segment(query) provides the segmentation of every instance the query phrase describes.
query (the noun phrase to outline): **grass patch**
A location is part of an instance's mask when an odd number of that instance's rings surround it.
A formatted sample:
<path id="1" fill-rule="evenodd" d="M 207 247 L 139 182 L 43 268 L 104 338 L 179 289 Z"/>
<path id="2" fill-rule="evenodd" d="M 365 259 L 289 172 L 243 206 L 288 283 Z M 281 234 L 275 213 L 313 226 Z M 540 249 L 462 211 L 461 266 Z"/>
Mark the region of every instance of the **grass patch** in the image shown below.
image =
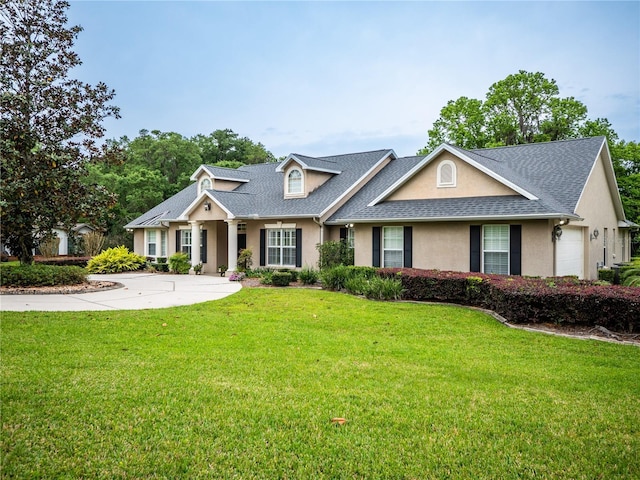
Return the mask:
<path id="1" fill-rule="evenodd" d="M 505 328 L 484 314 L 459 307 L 373 302 L 341 294 L 314 290 L 246 289 L 226 299 L 187 307 L 130 312 L 17 313 L 3 312 L 1 341 L 2 477 L 166 478 L 187 477 L 248 478 L 639 478 L 640 438 L 640 348 L 568 339 Z M 346 425 L 332 425 L 332 417 L 346 417 Z"/>

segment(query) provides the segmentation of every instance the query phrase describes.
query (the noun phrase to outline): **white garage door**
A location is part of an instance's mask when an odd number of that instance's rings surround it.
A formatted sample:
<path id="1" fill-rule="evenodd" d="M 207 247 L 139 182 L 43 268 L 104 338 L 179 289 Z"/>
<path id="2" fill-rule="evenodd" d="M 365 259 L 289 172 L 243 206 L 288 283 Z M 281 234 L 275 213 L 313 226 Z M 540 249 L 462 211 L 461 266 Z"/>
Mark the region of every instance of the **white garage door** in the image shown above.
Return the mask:
<path id="1" fill-rule="evenodd" d="M 560 238 L 556 242 L 556 275 L 560 276 L 571 275 L 575 275 L 580 278 L 584 278 L 583 268 L 584 264 L 584 254 L 583 229 L 572 227 L 562 227 L 563 232 Z"/>

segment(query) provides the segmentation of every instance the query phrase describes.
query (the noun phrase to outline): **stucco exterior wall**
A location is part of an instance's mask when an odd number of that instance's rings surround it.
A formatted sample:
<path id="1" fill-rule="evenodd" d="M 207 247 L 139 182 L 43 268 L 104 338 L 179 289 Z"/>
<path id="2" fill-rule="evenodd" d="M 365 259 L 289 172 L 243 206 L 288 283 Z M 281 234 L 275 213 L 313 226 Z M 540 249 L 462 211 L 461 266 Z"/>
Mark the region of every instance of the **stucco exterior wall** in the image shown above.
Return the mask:
<path id="1" fill-rule="evenodd" d="M 145 248 L 144 247 L 144 229 L 134 229 L 133 234 L 133 248 L 135 253 L 142 255 L 144 255 Z"/>
<path id="2" fill-rule="evenodd" d="M 610 267 L 615 263 L 629 260 L 628 248 L 624 258 L 622 254 L 623 249 L 618 224 L 618 218 L 612 196 L 610 192 L 604 165 L 604 160 L 601 155 L 596 161 L 576 209 L 576 213 L 584 219 L 580 221 L 572 221 L 571 225 L 587 227 L 585 258 L 585 277 L 592 279 L 597 278 L 598 263 Z M 597 239 L 594 234 L 595 229 L 599 230 Z M 608 244 L 605 252 L 605 240 Z"/>
<path id="3" fill-rule="evenodd" d="M 388 200 L 406 200 L 417 199 L 450 198 L 489 196 L 518 195 L 515 191 L 506 186 L 448 152 L 443 152 L 433 160 L 389 197 Z M 437 170 L 439 163 L 447 159 L 456 165 L 456 187 L 437 187 Z"/>
<path id="4" fill-rule="evenodd" d="M 436 269 L 468 272 L 470 268 L 470 223 L 466 222 L 430 223 L 402 224 L 405 226 L 412 226 L 412 253 L 413 267 L 421 269 Z M 552 228 L 547 220 L 510 223 L 522 225 L 522 274 L 534 276 L 553 276 L 553 246 L 550 233 Z M 387 225 L 357 224 L 355 228 L 355 265 L 372 266 L 372 226 L 385 226 Z M 486 222 L 492 224 L 506 222 Z"/>

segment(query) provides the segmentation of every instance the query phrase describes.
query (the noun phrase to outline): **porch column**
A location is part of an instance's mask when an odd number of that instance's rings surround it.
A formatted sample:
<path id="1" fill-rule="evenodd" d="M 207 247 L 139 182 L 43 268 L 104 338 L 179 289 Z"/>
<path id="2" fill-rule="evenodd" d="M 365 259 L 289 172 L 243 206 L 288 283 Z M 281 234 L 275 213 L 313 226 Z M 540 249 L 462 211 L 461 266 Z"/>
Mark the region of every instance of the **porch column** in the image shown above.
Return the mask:
<path id="1" fill-rule="evenodd" d="M 228 225 L 228 271 L 232 272 L 237 270 L 237 255 L 238 251 L 237 234 L 237 230 L 238 220 L 225 220 Z"/>
<path id="2" fill-rule="evenodd" d="M 201 229 L 200 231 L 201 222 L 195 221 L 190 221 L 191 227 L 192 236 L 191 243 L 191 262 L 192 266 L 198 265 L 201 260 L 200 254 L 201 236 Z"/>

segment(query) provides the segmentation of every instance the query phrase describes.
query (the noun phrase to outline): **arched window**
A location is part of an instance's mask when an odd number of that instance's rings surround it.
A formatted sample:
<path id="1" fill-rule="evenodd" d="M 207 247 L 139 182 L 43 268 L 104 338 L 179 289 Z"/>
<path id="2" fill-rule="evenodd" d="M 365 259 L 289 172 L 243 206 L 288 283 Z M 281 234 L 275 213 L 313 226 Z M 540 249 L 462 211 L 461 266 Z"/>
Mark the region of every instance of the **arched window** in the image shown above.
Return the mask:
<path id="1" fill-rule="evenodd" d="M 444 160 L 438 165 L 437 174 L 437 187 L 456 187 L 456 166 L 452 161 L 448 160 Z"/>
<path id="2" fill-rule="evenodd" d="M 296 169 L 293 169 L 289 172 L 287 180 L 288 194 L 299 194 L 303 193 L 302 182 L 302 174 L 300 170 Z"/>
<path id="3" fill-rule="evenodd" d="M 208 189 L 211 189 L 211 183 L 210 179 L 206 178 L 202 180 L 200 184 L 200 190 L 201 192 Z"/>

